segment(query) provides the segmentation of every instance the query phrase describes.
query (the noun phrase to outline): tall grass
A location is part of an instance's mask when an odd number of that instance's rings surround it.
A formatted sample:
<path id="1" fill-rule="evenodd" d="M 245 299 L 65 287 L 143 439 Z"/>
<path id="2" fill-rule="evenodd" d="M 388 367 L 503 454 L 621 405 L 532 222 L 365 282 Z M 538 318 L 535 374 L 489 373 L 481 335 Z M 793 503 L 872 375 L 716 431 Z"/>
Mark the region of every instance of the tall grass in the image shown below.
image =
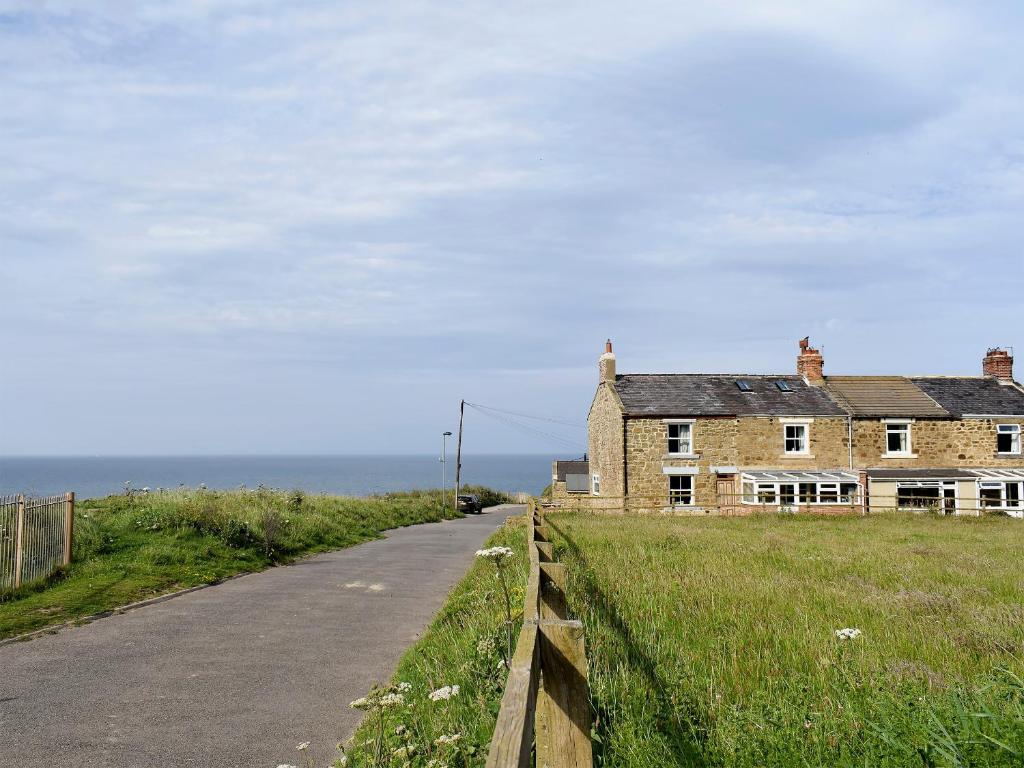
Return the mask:
<path id="1" fill-rule="evenodd" d="M 80 502 L 76 510 L 73 564 L 48 583 L 0 597 L 0 637 L 15 635 L 85 615 L 100 612 L 166 592 L 215 581 L 313 553 L 349 546 L 378 537 L 386 529 L 462 516 L 452 509 L 451 493 L 443 506 L 440 491 L 422 491 L 363 498 L 309 495 L 301 491 L 279 491 L 262 488 L 251 491 L 178 490 L 144 494 L 133 493 Z"/>
<path id="2" fill-rule="evenodd" d="M 703 519 L 572 516 L 562 514 L 547 518 L 557 535 L 559 558 L 569 565 L 569 604 L 586 626 L 599 764 L 606 766 L 832 766 L 1024 766 L 1024 527 L 1007 519 L 954 519 L 920 516 L 849 518 L 790 516 Z M 834 632 L 845 627 L 862 630 L 858 638 L 841 641 Z"/>

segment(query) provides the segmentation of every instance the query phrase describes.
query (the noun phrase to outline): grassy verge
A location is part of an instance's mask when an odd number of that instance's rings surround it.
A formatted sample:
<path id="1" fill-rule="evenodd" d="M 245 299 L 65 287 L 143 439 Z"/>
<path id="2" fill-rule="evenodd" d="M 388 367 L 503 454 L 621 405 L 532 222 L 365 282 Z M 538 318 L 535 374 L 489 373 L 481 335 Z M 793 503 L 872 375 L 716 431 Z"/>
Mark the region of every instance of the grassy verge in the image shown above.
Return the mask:
<path id="1" fill-rule="evenodd" d="M 605 766 L 947 766 L 1024 765 L 1024 557 L 1024 530 L 1019 522 L 1005 519 L 956 519 L 907 515 L 854 518 L 791 516 L 703 519 L 572 516 L 563 514 L 548 517 L 559 539 L 558 558 L 569 565 L 569 603 L 585 624 L 598 735 L 598 762 Z M 844 641 L 835 635 L 842 628 L 860 629 L 861 635 Z"/>
<path id="2" fill-rule="evenodd" d="M 240 573 L 255 571 L 308 554 L 345 547 L 378 537 L 386 529 L 460 516 L 442 507 L 439 491 L 421 491 L 366 498 L 335 497 L 260 489 L 253 491 L 186 490 L 117 496 L 80 502 L 76 510 L 74 556 L 72 565 L 47 583 L 0 597 L 0 638 L 20 634 L 187 587 L 210 583 Z M 472 489 L 490 502 L 500 502 L 502 497 L 484 489 Z"/>
<path id="3" fill-rule="evenodd" d="M 347 751 L 348 765 L 360 768 L 447 766 L 458 768 L 484 765 L 507 675 L 504 660 L 507 653 L 507 629 L 504 596 L 493 561 L 478 557 L 469 573 L 459 583 L 423 637 L 402 657 L 391 685 L 375 690 L 357 707 L 368 710 L 365 719 L 353 737 Z M 490 538 L 486 547 L 505 546 L 515 553 L 502 565 L 513 606 L 513 643 L 518 632 L 525 589 L 527 562 L 523 518 L 512 518 Z M 383 697 L 399 694 L 401 702 Z M 380 702 L 395 701 L 394 707 Z"/>

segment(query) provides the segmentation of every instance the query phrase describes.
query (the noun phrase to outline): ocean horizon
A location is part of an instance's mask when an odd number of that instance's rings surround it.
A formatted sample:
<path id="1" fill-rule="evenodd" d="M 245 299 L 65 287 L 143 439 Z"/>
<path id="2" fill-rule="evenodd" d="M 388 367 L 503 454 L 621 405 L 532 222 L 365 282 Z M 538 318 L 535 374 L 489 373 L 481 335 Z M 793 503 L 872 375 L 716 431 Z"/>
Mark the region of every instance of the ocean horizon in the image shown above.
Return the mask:
<path id="1" fill-rule="evenodd" d="M 366 455 L 264 455 L 90 456 L 0 457 L 0 495 L 19 494 L 42 496 L 73 491 L 79 499 L 96 498 L 124 492 L 126 482 L 134 489 L 150 488 L 204 487 L 224 490 L 262 485 L 273 488 L 298 489 L 311 493 L 362 496 L 398 491 L 441 487 L 442 467 L 438 455 Z M 462 485 L 485 485 L 501 491 L 539 493 L 550 481 L 551 461 L 557 456 L 538 454 L 467 454 L 462 457 Z M 446 486 L 454 486 L 455 456 L 450 453 L 446 463 Z"/>

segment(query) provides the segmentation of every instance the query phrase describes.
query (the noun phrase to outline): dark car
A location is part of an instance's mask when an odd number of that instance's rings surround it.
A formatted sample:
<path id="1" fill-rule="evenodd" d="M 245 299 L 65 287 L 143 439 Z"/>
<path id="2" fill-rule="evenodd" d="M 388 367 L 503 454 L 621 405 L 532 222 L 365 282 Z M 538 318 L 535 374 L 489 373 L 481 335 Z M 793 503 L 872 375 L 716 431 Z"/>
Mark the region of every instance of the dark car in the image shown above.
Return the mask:
<path id="1" fill-rule="evenodd" d="M 474 513 L 478 514 L 482 512 L 483 506 L 478 496 L 471 494 L 459 494 L 457 507 L 459 511 L 466 513 Z"/>

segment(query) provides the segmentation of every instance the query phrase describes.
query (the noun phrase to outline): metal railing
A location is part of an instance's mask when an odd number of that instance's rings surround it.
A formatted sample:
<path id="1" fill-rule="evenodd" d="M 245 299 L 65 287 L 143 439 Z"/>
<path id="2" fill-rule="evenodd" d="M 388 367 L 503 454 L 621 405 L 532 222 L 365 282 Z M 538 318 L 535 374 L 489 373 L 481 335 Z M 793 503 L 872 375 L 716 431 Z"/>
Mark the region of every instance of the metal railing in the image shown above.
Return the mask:
<path id="1" fill-rule="evenodd" d="M 551 768 L 592 768 L 590 732 L 592 716 L 589 698 L 588 674 L 582 623 L 568 618 L 565 597 L 566 572 L 564 565 L 554 562 L 549 528 L 544 524 L 543 513 L 531 497 L 527 512 L 527 544 L 530 559 L 522 625 L 513 657 L 486 764 L 488 768 L 527 768 L 533 765 Z"/>
<path id="2" fill-rule="evenodd" d="M 0 592 L 15 590 L 47 578 L 60 568 L 71 563 L 73 534 L 74 493 L 36 498 L 22 496 L 0 496 Z"/>

